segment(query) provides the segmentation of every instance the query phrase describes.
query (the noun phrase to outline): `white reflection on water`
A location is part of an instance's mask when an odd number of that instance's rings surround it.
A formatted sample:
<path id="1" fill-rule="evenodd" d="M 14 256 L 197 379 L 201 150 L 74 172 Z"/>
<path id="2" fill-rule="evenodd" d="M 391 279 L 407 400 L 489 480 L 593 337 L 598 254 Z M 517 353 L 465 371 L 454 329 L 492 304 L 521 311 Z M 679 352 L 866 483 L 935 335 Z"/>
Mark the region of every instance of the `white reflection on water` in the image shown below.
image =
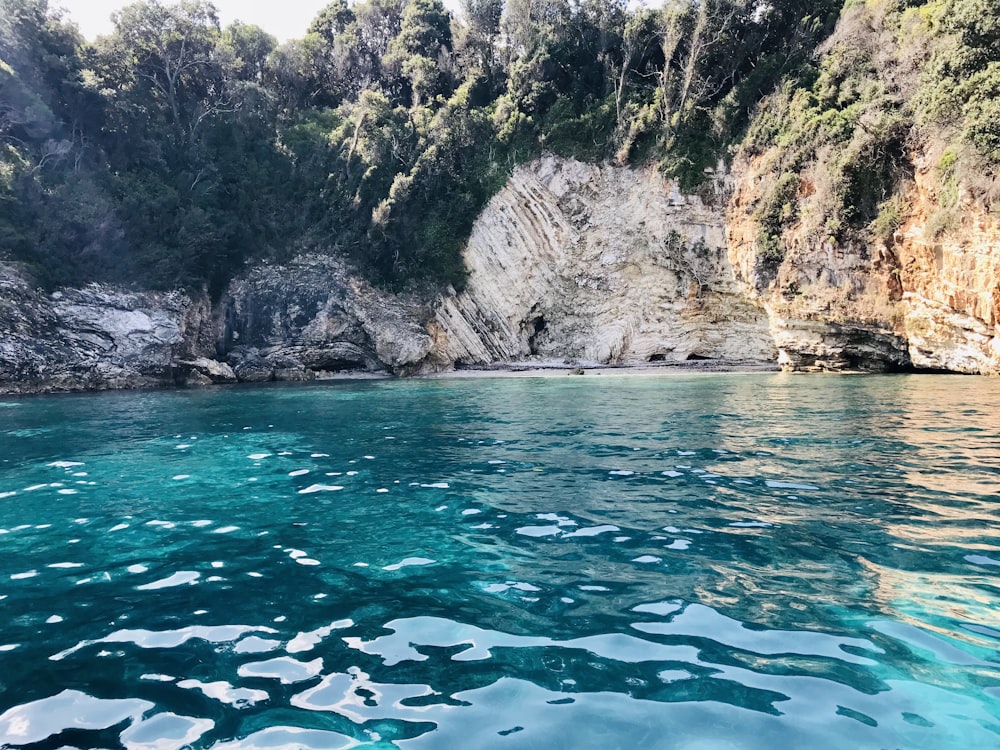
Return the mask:
<path id="1" fill-rule="evenodd" d="M 166 578 L 145 584 L 137 586 L 136 589 L 142 591 L 156 590 L 184 585 L 190 585 L 196 583 L 201 576 L 200 572 L 194 571 L 179 571 Z"/>
<path id="2" fill-rule="evenodd" d="M 292 705 L 312 711 L 330 711 L 340 714 L 357 723 L 380 719 L 411 720 L 421 720 L 429 708 L 404 705 L 404 701 L 434 695 L 435 691 L 430 686 L 394 683 L 386 684 L 373 682 L 368 674 L 355 667 L 345 673 L 328 675 L 317 685 L 293 697 Z"/>
<path id="3" fill-rule="evenodd" d="M 164 712 L 136 722 L 121 733 L 120 740 L 127 750 L 181 750 L 190 746 L 215 726 L 214 720 L 183 716 L 168 712 Z"/>
<path id="4" fill-rule="evenodd" d="M 225 681 L 219 681 L 207 683 L 192 679 L 188 679 L 177 682 L 178 687 L 186 689 L 194 689 L 199 691 L 211 698 L 240 709 L 248 708 L 269 699 L 269 695 L 266 691 L 242 687 L 238 688 Z"/>
<path id="5" fill-rule="evenodd" d="M 842 636 L 833 636 L 817 632 L 749 629 L 742 621 L 727 617 L 709 607 L 698 604 L 689 604 L 667 621 L 657 622 L 634 623 L 632 627 L 641 632 L 658 635 L 679 635 L 709 639 L 733 648 L 745 650 L 758 654 L 797 654 L 816 657 L 826 657 L 860 664 L 871 665 L 876 663 L 843 650 L 845 646 L 880 654 L 885 652 L 869 640 Z"/>
<path id="6" fill-rule="evenodd" d="M 470 661 L 490 659 L 497 648 L 539 648 L 554 647 L 583 649 L 600 657 L 633 663 L 652 661 L 680 661 L 697 662 L 697 649 L 686 645 L 663 645 L 624 634 L 611 634 L 597 635 L 562 641 L 548 637 L 523 636 L 485 629 L 436 617 L 417 617 L 390 621 L 384 627 L 394 632 L 368 642 L 356 637 L 344 637 L 344 641 L 351 648 L 380 657 L 387 667 L 406 661 L 424 661 L 429 657 L 417 650 L 416 646 L 452 647 L 468 646 L 450 657 L 455 661 Z"/>
<path id="7" fill-rule="evenodd" d="M 275 726 L 256 732 L 241 740 L 218 743 L 212 746 L 212 750 L 274 750 L 282 748 L 301 750 L 338 750 L 354 747 L 360 744 L 347 736 L 331 731 L 288 726 Z"/>
<path id="8" fill-rule="evenodd" d="M 59 694 L 12 708 L 0 715 L 0 738 L 20 745 L 39 742 L 69 729 L 97 730 L 112 727 L 128 719 L 135 719 L 155 706 L 150 701 L 135 699 L 99 699 L 77 690 L 64 690 Z"/>
<path id="9" fill-rule="evenodd" d="M 190 626 L 174 630 L 156 631 L 141 629 L 125 629 L 116 631 L 103 638 L 81 642 L 70 648 L 49 657 L 52 661 L 59 661 L 86 647 L 101 644 L 113 644 L 130 643 L 145 649 L 174 648 L 193 639 L 201 640 L 211 643 L 221 643 L 234 641 L 247 633 L 254 632 L 277 633 L 274 629 L 264 626 L 223 625 L 221 626 Z"/>
<path id="10" fill-rule="evenodd" d="M 298 633 L 286 646 L 287 653 L 303 653 L 311 650 L 329 636 L 336 630 L 341 630 L 354 626 L 354 621 L 348 618 L 336 621 L 327 626 L 321 627 L 311 631 Z"/>
<path id="11" fill-rule="evenodd" d="M 321 674 L 324 665 L 321 657 L 309 662 L 303 662 L 287 657 L 278 657 L 268 660 L 243 664 L 238 669 L 238 674 L 242 677 L 256 677 L 277 679 L 283 684 L 292 684 L 308 680 Z"/>
<path id="12" fill-rule="evenodd" d="M 237 642 L 234 648 L 234 652 L 240 654 L 244 654 L 263 653 L 275 650 L 281 646 L 281 641 L 273 639 L 265 639 L 258 636 L 249 636 Z"/>

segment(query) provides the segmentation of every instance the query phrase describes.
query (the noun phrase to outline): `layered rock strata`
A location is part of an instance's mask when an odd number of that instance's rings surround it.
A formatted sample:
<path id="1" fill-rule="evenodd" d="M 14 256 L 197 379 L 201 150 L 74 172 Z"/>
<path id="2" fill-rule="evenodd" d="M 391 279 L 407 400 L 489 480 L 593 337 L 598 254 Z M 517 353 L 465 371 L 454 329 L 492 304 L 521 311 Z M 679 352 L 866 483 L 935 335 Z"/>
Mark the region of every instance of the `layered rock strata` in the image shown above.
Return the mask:
<path id="1" fill-rule="evenodd" d="M 435 316 L 438 350 L 444 361 L 474 365 L 533 357 L 568 359 L 602 364 L 695 359 L 773 360 L 776 355 L 764 306 L 742 294 L 727 256 L 723 210 L 681 193 L 653 170 L 594 166 L 550 157 L 516 171 L 503 191 L 494 198 L 475 224 L 464 258 L 470 275 L 465 291 L 442 299 Z"/>
<path id="2" fill-rule="evenodd" d="M 752 216 L 761 194 L 760 175 L 766 156 L 736 166 L 737 179 L 726 219 L 730 261 L 747 297 L 767 307 L 781 365 L 792 370 L 924 370 L 979 374 L 1000 373 L 1000 222 L 969 199 L 947 212 L 958 224 L 945 232 L 934 226 L 942 211 L 932 153 L 914 155 L 915 179 L 905 187 L 899 203 L 908 207 L 900 226 L 888 242 L 844 244 L 813 234 L 802 220 L 783 234 L 784 256 L 770 279 L 762 279 L 758 239 L 760 227 Z M 801 217 L 822 209 L 809 189 L 810 174 L 804 174 L 796 209 Z"/>
<path id="3" fill-rule="evenodd" d="M 213 306 L 205 294 L 137 292 L 96 285 L 44 294 L 13 266 L 0 264 L 0 392 L 26 392 L 309 379 L 342 370 L 403 375 L 506 362 L 570 362 L 576 364 L 627 364 L 713 359 L 729 362 L 776 362 L 792 370 L 891 370 L 926 369 L 995 374 L 1000 366 L 1000 222 L 970 205 L 964 207 L 958 228 L 942 235 L 929 229 L 937 203 L 933 169 L 920 167 L 906 197 L 910 210 L 889 246 L 841 246 L 792 231 L 785 234 L 786 257 L 762 280 L 754 208 L 758 195 L 754 163 L 742 164 L 718 193 L 731 196 L 725 207 L 682 194 L 654 170 L 597 166 L 549 157 L 518 169 L 477 220 L 464 257 L 470 274 L 464 290 L 433 297 L 387 293 L 363 281 L 340 260 L 322 255 L 302 256 L 283 266 L 256 266 L 234 281 Z"/>
<path id="4" fill-rule="evenodd" d="M 1000 220 L 966 196 L 950 215 L 958 218 L 953 228 L 939 234 L 935 228 L 935 217 L 941 210 L 940 189 L 930 153 L 917 159 L 914 182 L 908 191 L 906 203 L 910 209 L 894 239 L 893 248 L 899 271 L 902 314 L 901 330 L 907 339 L 912 360 L 919 367 L 969 373 L 1000 374 Z"/>

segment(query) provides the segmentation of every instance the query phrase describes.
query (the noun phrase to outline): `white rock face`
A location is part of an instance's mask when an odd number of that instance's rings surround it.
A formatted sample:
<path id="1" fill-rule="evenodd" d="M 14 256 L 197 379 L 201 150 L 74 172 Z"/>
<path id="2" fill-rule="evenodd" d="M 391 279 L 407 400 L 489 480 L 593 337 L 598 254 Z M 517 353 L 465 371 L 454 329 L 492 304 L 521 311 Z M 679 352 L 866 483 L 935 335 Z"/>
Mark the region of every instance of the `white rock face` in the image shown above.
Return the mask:
<path id="1" fill-rule="evenodd" d="M 470 278 L 465 291 L 442 299 L 431 328 L 439 361 L 473 364 L 520 360 L 533 356 L 603 363 L 634 363 L 654 360 L 679 361 L 693 357 L 765 361 L 774 361 L 777 355 L 765 311 L 742 295 L 727 257 L 723 210 L 705 205 L 697 197 L 685 196 L 652 169 L 629 169 L 594 165 L 548 157 L 516 170 L 507 186 L 490 203 L 475 224 L 465 256 Z"/>
<path id="2" fill-rule="evenodd" d="M 66 290 L 53 296 L 53 307 L 60 321 L 63 339 L 90 344 L 104 351 L 113 350 L 115 359 L 124 364 L 134 361 L 150 362 L 169 367 L 174 349 L 179 350 L 185 339 L 185 333 L 182 329 L 184 312 L 191 304 L 191 300 L 177 291 L 167 294 L 145 293 L 137 294 L 110 289 L 95 284 L 79 290 Z"/>

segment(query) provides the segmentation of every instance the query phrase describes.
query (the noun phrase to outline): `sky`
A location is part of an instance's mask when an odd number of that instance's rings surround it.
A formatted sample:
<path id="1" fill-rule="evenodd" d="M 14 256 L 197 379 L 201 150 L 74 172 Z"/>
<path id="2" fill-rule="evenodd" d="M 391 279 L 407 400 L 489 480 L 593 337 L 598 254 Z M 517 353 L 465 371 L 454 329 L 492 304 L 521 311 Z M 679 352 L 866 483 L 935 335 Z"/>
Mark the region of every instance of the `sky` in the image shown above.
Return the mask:
<path id="1" fill-rule="evenodd" d="M 225 26 L 235 20 L 258 25 L 281 41 L 304 36 L 310 22 L 330 0 L 214 0 L 214 4 L 218 10 L 221 24 Z M 128 4 L 130 0 L 51 0 L 50 7 L 62 7 L 68 11 L 71 19 L 77 23 L 85 37 L 90 40 L 101 34 L 109 33 L 114 28 L 109 18 L 113 12 Z M 444 4 L 454 12 L 458 9 L 460 0 L 444 0 Z M 652 0 L 644 3 L 651 6 L 663 3 Z"/>
<path id="2" fill-rule="evenodd" d="M 219 12 L 222 27 L 235 20 L 256 24 L 282 41 L 304 36 L 309 24 L 319 11 L 328 4 L 329 0 L 212 0 Z M 49 6 L 67 9 L 71 19 L 77 23 L 86 38 L 92 40 L 98 35 L 108 33 L 114 28 L 109 18 L 113 12 L 130 3 L 126 0 L 52 0 Z M 459 6 L 458 0 L 445 0 L 445 5 L 454 10 Z"/>

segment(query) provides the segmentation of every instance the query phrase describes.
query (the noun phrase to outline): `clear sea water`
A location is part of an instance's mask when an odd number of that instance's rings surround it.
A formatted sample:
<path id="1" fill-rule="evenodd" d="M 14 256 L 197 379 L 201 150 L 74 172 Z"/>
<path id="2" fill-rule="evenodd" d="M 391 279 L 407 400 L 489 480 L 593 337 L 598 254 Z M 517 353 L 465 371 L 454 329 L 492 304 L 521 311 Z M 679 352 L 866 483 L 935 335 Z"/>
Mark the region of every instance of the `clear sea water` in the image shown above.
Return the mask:
<path id="1" fill-rule="evenodd" d="M 0 399 L 0 746 L 21 748 L 322 748 L 743 749 L 909 748 L 985 750 L 1000 746 L 1000 380 L 940 376 L 816 377 L 753 374 L 350 382 L 310 386 Z"/>

